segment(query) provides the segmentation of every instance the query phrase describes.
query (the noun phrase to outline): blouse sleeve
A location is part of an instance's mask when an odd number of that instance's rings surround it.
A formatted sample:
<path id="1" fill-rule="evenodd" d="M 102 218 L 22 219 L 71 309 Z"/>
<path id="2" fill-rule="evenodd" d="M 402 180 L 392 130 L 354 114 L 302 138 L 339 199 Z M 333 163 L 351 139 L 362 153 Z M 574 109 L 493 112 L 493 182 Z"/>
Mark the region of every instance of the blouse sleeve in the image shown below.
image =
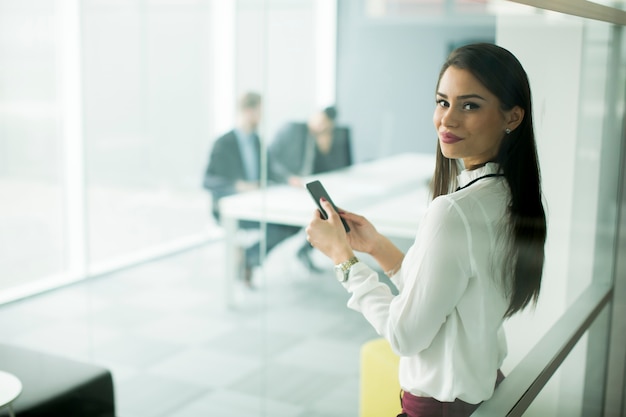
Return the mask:
<path id="1" fill-rule="evenodd" d="M 364 265 L 357 264 L 349 279 L 344 285 L 351 295 L 347 306 L 362 313 L 380 335 L 386 338 L 396 353 L 403 356 L 416 354 L 429 346 L 448 316 L 454 311 L 467 286 L 473 270 L 471 258 L 471 232 L 466 218 L 453 200 L 442 196 L 432 201 L 418 230 L 415 242 L 406 255 L 401 268 L 393 279 L 400 292 L 397 296 L 393 296 L 387 285 L 379 281 L 377 273 Z"/>

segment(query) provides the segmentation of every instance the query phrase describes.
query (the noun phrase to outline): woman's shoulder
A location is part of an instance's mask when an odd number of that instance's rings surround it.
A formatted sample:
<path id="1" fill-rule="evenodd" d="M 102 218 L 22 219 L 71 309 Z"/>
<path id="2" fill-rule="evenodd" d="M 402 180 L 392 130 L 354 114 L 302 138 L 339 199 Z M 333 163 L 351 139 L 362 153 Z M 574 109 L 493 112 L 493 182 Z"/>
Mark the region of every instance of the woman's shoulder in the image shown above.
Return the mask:
<path id="1" fill-rule="evenodd" d="M 429 250 L 448 250 L 453 251 L 463 248 L 467 241 L 469 231 L 467 219 L 455 200 L 451 195 L 442 195 L 432 200 L 427 209 L 419 224 L 418 235 L 417 241 L 424 243 L 429 247 Z"/>
<path id="2" fill-rule="evenodd" d="M 483 198 L 482 192 L 467 192 L 467 190 L 463 190 L 436 197 L 432 200 L 428 208 L 431 217 L 435 217 L 443 221 L 451 222 L 455 219 L 466 219 L 473 216 L 474 213 L 481 213 L 492 210 L 485 206 L 493 205 L 489 198 Z"/>
<path id="3" fill-rule="evenodd" d="M 501 181 L 495 182 L 492 184 L 484 184 L 470 189 L 466 189 L 440 196 L 432 200 L 428 210 L 432 212 L 431 216 L 436 218 L 443 222 L 451 222 L 457 219 L 465 223 L 472 224 L 481 224 L 485 222 L 499 221 L 506 213 L 508 205 L 509 197 L 508 188 Z"/>
<path id="4" fill-rule="evenodd" d="M 449 226 L 458 225 L 458 221 L 462 219 L 463 215 L 462 214 L 463 210 L 462 208 L 453 194 L 439 196 L 432 200 L 429 205 L 426 212 L 425 219 L 430 222 L 439 223 L 441 228 L 446 228 Z"/>
<path id="5" fill-rule="evenodd" d="M 444 212 L 448 212 L 454 207 L 458 204 L 458 195 L 454 195 L 457 193 L 450 193 L 452 194 L 447 194 L 439 196 L 433 199 L 430 203 L 428 209 L 430 211 Z"/>

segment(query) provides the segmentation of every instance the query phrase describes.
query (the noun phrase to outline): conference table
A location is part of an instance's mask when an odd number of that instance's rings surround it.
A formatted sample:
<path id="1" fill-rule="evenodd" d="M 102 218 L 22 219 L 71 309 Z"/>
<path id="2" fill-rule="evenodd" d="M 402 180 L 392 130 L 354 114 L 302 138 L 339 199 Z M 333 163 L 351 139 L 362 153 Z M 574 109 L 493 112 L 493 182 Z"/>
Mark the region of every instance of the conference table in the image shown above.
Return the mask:
<path id="1" fill-rule="evenodd" d="M 343 209 L 363 215 L 374 224 L 378 231 L 390 238 L 413 240 L 419 221 L 429 202 L 429 183 L 433 173 L 435 162 L 435 154 L 403 153 L 352 165 L 344 169 L 314 175 L 303 179 L 303 184 L 315 180 L 320 180 L 336 205 Z M 285 185 L 271 185 L 261 189 L 225 197 L 220 200 L 221 222 L 225 232 L 225 273 L 222 281 L 225 306 L 234 307 L 233 286 L 237 279 L 238 269 L 238 225 L 240 220 L 247 220 L 288 225 L 307 226 L 316 207 L 315 203 L 304 186 L 296 187 Z"/>

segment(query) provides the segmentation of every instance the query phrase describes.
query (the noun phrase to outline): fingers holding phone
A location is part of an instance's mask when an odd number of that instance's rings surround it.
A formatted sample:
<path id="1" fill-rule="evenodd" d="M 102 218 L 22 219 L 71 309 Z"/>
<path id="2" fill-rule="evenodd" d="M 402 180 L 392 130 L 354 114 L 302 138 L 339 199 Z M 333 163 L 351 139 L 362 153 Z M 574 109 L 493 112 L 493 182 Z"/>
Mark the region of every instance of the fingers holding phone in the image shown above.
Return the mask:
<path id="1" fill-rule="evenodd" d="M 342 212 L 341 217 L 350 225 L 351 231 L 347 236 L 347 239 L 352 248 L 357 251 L 371 254 L 374 250 L 381 235 L 378 232 L 371 222 L 364 217 L 363 216 L 348 212 Z"/>
<path id="2" fill-rule="evenodd" d="M 339 214 L 339 210 L 329 201 L 322 197 L 320 200 L 320 204 L 326 215 L 320 213 L 323 218 L 329 222 L 334 225 L 339 229 L 343 229 L 346 234 L 351 230 L 346 220 Z"/>
<path id="3" fill-rule="evenodd" d="M 306 184 L 306 188 L 317 205 L 324 219 L 328 218 L 328 214 L 327 214 L 325 209 L 320 205 L 320 201 L 323 199 L 329 203 L 332 207 L 334 211 L 338 213 L 339 211 L 335 205 L 327 192 L 321 183 L 321 182 L 316 180 Z M 346 232 L 351 231 L 347 223 L 344 219 L 340 217 L 343 225 Z"/>
<path id="4" fill-rule="evenodd" d="M 338 209 L 335 205 L 322 185 L 319 181 L 314 181 L 307 184 L 306 187 L 317 205 L 319 211 L 315 215 L 307 230 L 309 240 L 314 246 L 319 244 L 322 239 L 328 239 L 331 235 L 329 227 L 335 227 L 340 219 L 346 232 L 340 235 L 348 244 L 353 249 L 357 251 L 372 254 L 382 237 L 375 228 L 365 217 L 352 213 Z M 326 213 L 331 213 L 332 218 L 328 222 L 329 215 Z M 323 199 L 326 203 L 322 203 Z"/>
<path id="5" fill-rule="evenodd" d="M 307 228 L 306 227 L 307 238 L 311 244 L 319 249 L 333 260 L 337 257 L 341 258 L 348 253 L 353 253 L 347 240 L 346 235 L 350 230 L 348 223 L 338 214 L 338 210 L 325 189 L 319 181 L 314 181 L 305 185 L 314 201 L 318 207 L 318 211 Z"/>
<path id="6" fill-rule="evenodd" d="M 334 261 L 336 263 L 340 263 L 353 256 L 352 249 L 348 241 L 346 232 L 341 218 L 329 201 L 321 198 L 319 204 L 321 208 L 326 214 L 326 219 L 321 210 L 316 210 L 310 223 L 306 228 L 307 239 L 312 245 Z"/>

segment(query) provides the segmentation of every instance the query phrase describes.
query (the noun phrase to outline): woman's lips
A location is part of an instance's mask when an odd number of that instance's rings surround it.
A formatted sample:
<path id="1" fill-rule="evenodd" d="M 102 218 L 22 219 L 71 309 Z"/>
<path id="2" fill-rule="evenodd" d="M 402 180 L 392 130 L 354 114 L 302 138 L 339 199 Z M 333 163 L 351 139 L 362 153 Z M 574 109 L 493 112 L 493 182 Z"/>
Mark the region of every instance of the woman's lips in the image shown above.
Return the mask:
<path id="1" fill-rule="evenodd" d="M 447 132 L 440 134 L 440 140 L 445 143 L 448 144 L 452 144 L 458 142 L 462 140 L 463 139 L 451 133 Z"/>

